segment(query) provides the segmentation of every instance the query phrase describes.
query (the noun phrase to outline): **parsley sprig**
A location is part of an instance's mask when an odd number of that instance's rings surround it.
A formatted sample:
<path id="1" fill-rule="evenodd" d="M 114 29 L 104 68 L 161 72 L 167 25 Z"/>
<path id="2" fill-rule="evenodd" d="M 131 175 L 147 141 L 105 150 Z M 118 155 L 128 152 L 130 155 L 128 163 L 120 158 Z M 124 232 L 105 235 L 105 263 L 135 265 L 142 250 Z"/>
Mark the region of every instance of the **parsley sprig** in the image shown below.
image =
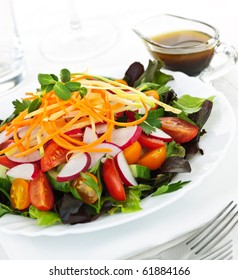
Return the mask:
<path id="1" fill-rule="evenodd" d="M 4 120 L 0 121 L 0 126 L 1 126 L 12 121 L 13 119 L 26 109 L 30 107 L 31 102 L 32 101 L 26 100 L 21 101 L 16 99 L 17 100 L 12 101 L 13 107 L 14 105 L 14 110 L 12 114 Z"/>
<path id="2" fill-rule="evenodd" d="M 54 74 L 41 74 L 43 73 L 38 74 L 38 80 L 41 86 L 41 90 L 44 94 L 52 90 L 54 90 L 56 95 L 61 99 L 63 100 L 67 100 L 71 98 L 71 93 L 75 91 L 79 91 L 81 96 L 83 97 L 86 93 L 87 92 L 86 88 L 81 86 L 81 83 L 77 82 L 72 82 L 70 81 L 71 77 L 71 72 L 67 69 L 62 69 L 60 72 L 60 81 L 59 78 Z"/>
<path id="3" fill-rule="evenodd" d="M 161 118 L 164 114 L 164 111 L 161 107 L 160 109 L 154 110 L 149 111 L 146 120 L 140 124 L 138 125 L 142 127 L 144 133 L 148 135 L 153 131 L 155 131 L 155 128 L 159 128 L 161 127 L 161 123 L 159 119 L 160 116 Z M 135 116 L 136 119 L 140 119 L 143 115 L 136 113 Z"/>

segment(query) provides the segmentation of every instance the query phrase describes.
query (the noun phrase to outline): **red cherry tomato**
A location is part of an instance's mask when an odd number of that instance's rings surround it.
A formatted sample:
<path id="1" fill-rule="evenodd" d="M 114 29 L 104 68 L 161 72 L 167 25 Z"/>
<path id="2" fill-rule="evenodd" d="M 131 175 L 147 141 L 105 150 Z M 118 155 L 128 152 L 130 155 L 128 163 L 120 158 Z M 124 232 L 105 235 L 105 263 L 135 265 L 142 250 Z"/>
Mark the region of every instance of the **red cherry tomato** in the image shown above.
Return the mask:
<path id="1" fill-rule="evenodd" d="M 50 210 L 53 208 L 54 200 L 53 192 L 48 180 L 48 179 L 44 173 L 40 172 L 36 179 L 30 181 L 29 190 L 29 192 L 31 204 L 40 210 Z"/>
<path id="2" fill-rule="evenodd" d="M 6 167 L 11 168 L 17 166 L 19 163 L 14 162 L 9 159 L 7 158 L 9 157 L 4 156 L 0 156 L 0 164 Z"/>
<path id="3" fill-rule="evenodd" d="M 198 127 L 188 122 L 177 117 L 161 117 L 160 120 L 162 125 L 161 129 L 168 134 L 178 143 L 184 143 L 188 142 L 194 138 L 197 135 L 198 131 Z"/>
<path id="4" fill-rule="evenodd" d="M 30 201 L 29 192 L 29 182 L 26 180 L 24 179 L 18 178 L 13 180 L 10 191 L 10 198 L 11 204 L 14 209 L 23 210 L 29 207 L 31 203 Z"/>
<path id="5" fill-rule="evenodd" d="M 9 139 L 4 142 L 0 144 L 0 150 L 2 150 L 8 147 L 10 144 L 14 143 L 14 140 L 10 139 Z"/>
<path id="6" fill-rule="evenodd" d="M 48 146 L 45 148 L 44 155 L 41 159 L 41 161 L 40 163 L 42 172 L 45 172 L 65 162 L 66 162 L 66 156 L 68 152 L 69 151 L 65 149 L 59 146 L 59 145 L 52 141 L 53 142 L 50 142 Z"/>
<path id="7" fill-rule="evenodd" d="M 121 181 L 119 174 L 117 170 L 113 159 L 111 158 L 106 158 L 105 162 L 103 163 L 102 172 L 103 179 L 109 193 L 115 200 L 122 201 L 126 200 L 126 196 L 124 187 Z"/>
<path id="8" fill-rule="evenodd" d="M 162 140 L 150 137 L 143 133 L 142 132 L 138 140 L 138 142 L 144 147 L 150 149 L 156 149 L 161 147 L 164 146 L 164 142 Z"/>

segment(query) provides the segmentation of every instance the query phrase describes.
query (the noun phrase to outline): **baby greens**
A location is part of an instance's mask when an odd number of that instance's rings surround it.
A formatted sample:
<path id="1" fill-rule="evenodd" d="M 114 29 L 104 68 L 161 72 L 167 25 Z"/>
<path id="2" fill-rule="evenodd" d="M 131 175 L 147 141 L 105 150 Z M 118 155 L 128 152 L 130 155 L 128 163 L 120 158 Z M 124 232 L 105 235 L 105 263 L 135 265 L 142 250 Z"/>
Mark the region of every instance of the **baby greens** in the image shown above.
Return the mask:
<path id="1" fill-rule="evenodd" d="M 80 86 L 82 85 L 78 82 L 71 82 L 70 80 L 71 74 L 69 70 L 67 69 L 62 69 L 60 72 L 60 82 L 59 79 L 56 75 L 52 74 L 38 74 L 38 80 L 41 86 L 41 91 L 44 92 L 48 92 L 52 90 L 54 90 L 56 94 L 59 98 L 63 100 L 67 100 L 71 98 L 71 93 L 75 91 L 78 91 L 84 96 L 86 92 L 86 88 Z"/>

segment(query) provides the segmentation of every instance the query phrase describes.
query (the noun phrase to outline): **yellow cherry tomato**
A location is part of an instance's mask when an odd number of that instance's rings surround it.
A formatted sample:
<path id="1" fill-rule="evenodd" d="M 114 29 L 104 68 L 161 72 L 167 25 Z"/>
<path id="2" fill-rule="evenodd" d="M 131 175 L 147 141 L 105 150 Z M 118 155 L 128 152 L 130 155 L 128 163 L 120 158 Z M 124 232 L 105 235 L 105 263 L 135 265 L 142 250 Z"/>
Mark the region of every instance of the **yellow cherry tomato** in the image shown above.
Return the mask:
<path id="1" fill-rule="evenodd" d="M 123 151 L 124 157 L 125 157 L 128 164 L 133 164 L 137 162 L 140 157 L 142 152 L 142 148 L 141 144 L 137 141 L 134 142 L 134 143 L 125 149 Z"/>
<path id="2" fill-rule="evenodd" d="M 95 190 L 90 186 L 85 183 L 85 179 L 81 176 L 79 176 L 79 177 L 73 180 L 71 184 L 72 187 L 76 189 L 82 200 L 84 202 L 87 204 L 91 204 L 95 203 L 98 199 L 98 196 Z M 87 172 L 83 173 L 91 177 L 95 182 L 98 186 L 98 180 L 96 176 L 91 173 Z"/>
<path id="3" fill-rule="evenodd" d="M 159 93 L 155 90 L 149 90 L 144 92 L 146 96 L 150 96 L 159 101 L 160 99 Z M 155 110 L 158 106 L 158 104 L 154 104 L 156 105 L 149 110 Z"/>
<path id="4" fill-rule="evenodd" d="M 29 183 L 27 180 L 19 178 L 13 180 L 10 191 L 10 198 L 11 204 L 14 209 L 23 210 L 29 207 L 31 203 L 30 201 L 29 190 Z"/>
<path id="5" fill-rule="evenodd" d="M 138 161 L 137 164 L 139 164 L 147 167 L 151 170 L 155 170 L 159 168 L 162 165 L 166 158 L 166 150 L 165 146 L 160 147 L 162 148 L 152 150 L 145 153 L 144 153 Z"/>

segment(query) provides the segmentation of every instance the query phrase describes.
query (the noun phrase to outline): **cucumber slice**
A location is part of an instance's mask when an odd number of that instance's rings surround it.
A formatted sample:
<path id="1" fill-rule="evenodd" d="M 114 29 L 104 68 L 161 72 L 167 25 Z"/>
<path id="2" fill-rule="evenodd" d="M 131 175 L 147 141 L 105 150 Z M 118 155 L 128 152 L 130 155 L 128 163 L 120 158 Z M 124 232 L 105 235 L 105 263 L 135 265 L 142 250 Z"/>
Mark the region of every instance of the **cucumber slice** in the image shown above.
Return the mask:
<path id="1" fill-rule="evenodd" d="M 53 189 L 64 192 L 69 192 L 71 187 L 70 185 L 70 181 L 62 182 L 58 182 L 57 179 L 58 172 L 56 170 L 52 169 L 47 172 L 47 174 L 50 184 L 51 185 Z"/>
<path id="2" fill-rule="evenodd" d="M 9 168 L 6 167 L 2 165 L 0 165 L 0 188 L 1 188 L 7 191 L 8 193 L 10 190 L 11 183 L 7 175 L 6 174 L 6 173 Z"/>
<path id="3" fill-rule="evenodd" d="M 151 170 L 147 167 L 141 165 L 135 164 L 131 164 L 133 165 L 129 165 L 130 168 L 133 176 L 136 178 L 145 179 L 147 180 L 151 178 L 150 171 Z"/>

